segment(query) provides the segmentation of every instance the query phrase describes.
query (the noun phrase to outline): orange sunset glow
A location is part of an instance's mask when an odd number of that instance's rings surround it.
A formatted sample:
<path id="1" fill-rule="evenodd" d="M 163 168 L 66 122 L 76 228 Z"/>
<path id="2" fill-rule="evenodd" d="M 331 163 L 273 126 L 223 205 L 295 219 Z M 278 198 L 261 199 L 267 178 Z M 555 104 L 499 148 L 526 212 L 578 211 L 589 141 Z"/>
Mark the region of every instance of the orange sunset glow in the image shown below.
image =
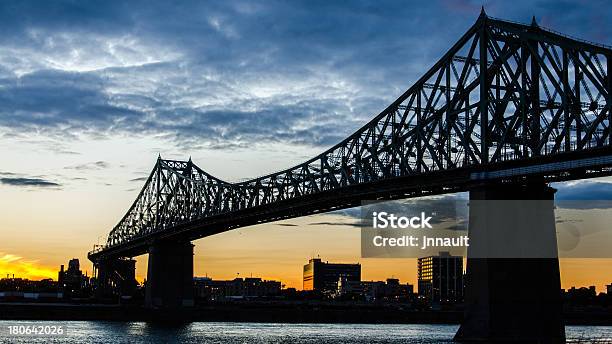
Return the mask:
<path id="1" fill-rule="evenodd" d="M 416 276 L 417 272 L 416 259 L 400 259 L 396 258 L 380 259 L 365 259 L 360 257 L 360 230 L 350 225 L 354 221 L 330 214 L 295 219 L 281 222 L 248 227 L 220 234 L 195 241 L 194 274 L 198 276 L 208 276 L 218 279 L 229 279 L 254 276 L 272 280 L 279 280 L 287 287 L 302 289 L 302 266 L 307 263 L 309 258 L 318 256 L 331 262 L 362 263 L 362 280 L 384 280 L 390 277 L 398 278 L 404 283 L 416 284 Z M 612 259 L 593 259 L 561 258 L 560 263 L 562 288 L 594 285 L 599 292 L 605 291 L 605 285 L 609 284 L 612 277 Z M 13 253 L 0 252 L 0 276 L 4 277 L 8 274 L 23 278 L 36 279 L 49 278 L 56 279 L 60 264 L 66 264 L 73 255 L 66 255 L 56 252 L 33 259 Z M 142 283 L 146 278 L 147 255 L 137 257 L 137 279 Z M 85 253 L 74 255 L 81 260 L 81 270 L 91 271 L 91 264 L 86 258 Z M 81 252 L 86 252 L 88 243 L 83 239 Z"/>
<path id="2" fill-rule="evenodd" d="M 0 277 L 9 277 L 23 278 L 33 280 L 37 280 L 49 278 L 56 280 L 57 278 L 57 273 L 58 269 L 54 267 L 46 265 L 38 260 L 29 260 L 26 258 L 11 254 L 0 252 Z"/>

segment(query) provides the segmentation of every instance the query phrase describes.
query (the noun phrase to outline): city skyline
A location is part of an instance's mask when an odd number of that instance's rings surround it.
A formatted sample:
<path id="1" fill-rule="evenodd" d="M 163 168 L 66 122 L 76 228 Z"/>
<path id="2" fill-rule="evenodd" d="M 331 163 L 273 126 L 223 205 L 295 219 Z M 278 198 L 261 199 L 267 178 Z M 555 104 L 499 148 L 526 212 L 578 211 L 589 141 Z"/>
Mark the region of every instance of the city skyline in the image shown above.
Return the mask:
<path id="1" fill-rule="evenodd" d="M 413 20 L 384 29 L 389 19 L 406 6 L 357 6 L 348 13 L 333 6 L 313 9 L 297 4 L 279 6 L 238 2 L 192 11 L 200 15 L 187 15 L 180 9 L 154 6 L 148 11 L 100 6 L 101 17 L 93 21 L 92 7 L 71 5 L 78 15 L 47 19 L 47 13 L 55 13 L 61 5 L 47 4 L 48 8 L 3 8 L 3 31 L 7 33 L 0 43 L 0 86 L 6 106 L 0 114 L 0 148 L 4 153 L 0 176 L 0 208 L 4 211 L 0 228 L 0 277 L 12 272 L 38 278 L 56 276 L 58 265 L 74 257 L 89 265 L 85 257 L 94 242 L 101 242 L 133 201 L 158 154 L 168 158 L 192 158 L 216 176 L 234 181 L 286 168 L 324 150 L 366 122 L 406 88 L 470 25 L 480 11 L 480 4 L 462 1 L 445 1 L 425 6 L 442 6 L 442 15 L 424 20 L 413 14 Z M 302 262 L 315 254 L 331 261 L 362 263 L 365 279 L 382 279 L 392 275 L 415 285 L 416 260 L 359 259 L 359 233 L 349 217 L 333 213 L 250 227 L 195 241 L 195 274 L 227 277 L 252 273 L 300 287 Z M 552 2 L 517 3 L 510 7 L 501 3 L 486 4 L 488 14 L 526 22 L 535 14 L 541 24 L 586 39 L 609 44 L 610 26 L 602 25 L 583 26 L 585 18 L 596 23 L 606 20 L 596 9 L 607 4 L 594 2 L 582 8 L 571 4 L 551 6 Z M 561 287 L 595 284 L 602 291 L 612 270 L 611 260 L 561 260 Z M 612 199 L 612 187 L 609 177 L 597 180 L 559 184 L 559 196 L 580 193 Z M 179 12 L 185 21 L 155 26 L 166 11 Z M 266 30 L 259 22 L 281 17 L 283 10 L 296 16 Z M 146 276 L 145 259 L 139 258 L 136 271 L 140 281 Z M 409 51 L 407 42 L 421 42 L 419 50 Z M 29 19 L 14 23 L 13 10 Z M 390 44 L 398 55 L 379 53 Z M 126 17 L 123 11 L 138 14 Z M 160 35 L 167 29 L 172 36 Z M 315 14 L 326 13 L 322 20 Z M 259 41 L 260 45 L 244 44 Z"/>

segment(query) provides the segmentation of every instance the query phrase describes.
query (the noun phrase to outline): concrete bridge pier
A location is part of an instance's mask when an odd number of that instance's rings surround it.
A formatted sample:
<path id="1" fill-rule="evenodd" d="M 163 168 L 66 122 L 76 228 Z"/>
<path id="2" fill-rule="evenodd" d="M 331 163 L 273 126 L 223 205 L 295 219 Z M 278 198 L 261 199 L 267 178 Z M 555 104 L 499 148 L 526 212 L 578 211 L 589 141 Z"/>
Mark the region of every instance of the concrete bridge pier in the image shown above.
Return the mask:
<path id="1" fill-rule="evenodd" d="M 112 297 L 112 285 L 110 277 L 111 277 L 110 264 L 109 260 L 101 260 L 94 263 L 94 277 L 96 278 L 95 285 L 95 297 L 98 299 L 102 299 Z"/>
<path id="2" fill-rule="evenodd" d="M 135 278 L 135 267 L 136 261 L 132 259 L 119 258 L 101 260 L 94 264 L 96 280 L 96 297 L 100 299 L 119 296 L 134 296 L 138 284 Z"/>
<path id="3" fill-rule="evenodd" d="M 149 308 L 169 310 L 177 309 L 185 307 L 190 307 L 194 305 L 193 287 L 193 245 L 189 242 L 165 241 L 156 241 L 149 248 L 149 252 L 147 278 L 145 294 L 145 306 Z"/>
<path id="4" fill-rule="evenodd" d="M 470 245 L 468 249 L 464 319 L 455 337 L 458 342 L 478 342 L 565 343 L 565 331 L 562 316 L 562 303 L 560 291 L 560 277 L 554 215 L 554 189 L 542 182 L 521 184 L 483 185 L 470 191 L 469 227 Z"/>

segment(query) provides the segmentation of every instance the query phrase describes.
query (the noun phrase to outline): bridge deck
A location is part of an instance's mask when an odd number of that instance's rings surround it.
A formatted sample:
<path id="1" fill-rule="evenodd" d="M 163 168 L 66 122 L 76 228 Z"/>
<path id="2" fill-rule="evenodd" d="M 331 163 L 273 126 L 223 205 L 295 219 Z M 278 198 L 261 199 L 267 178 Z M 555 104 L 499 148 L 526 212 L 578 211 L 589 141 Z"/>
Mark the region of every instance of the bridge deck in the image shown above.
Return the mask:
<path id="1" fill-rule="evenodd" d="M 612 176 L 612 147 L 593 151 L 590 158 L 576 159 L 576 153 L 554 158 L 555 162 L 549 162 L 551 158 L 538 158 L 538 164 L 529 161 L 509 162 L 492 166 L 489 170 L 477 172 L 476 168 L 465 168 L 415 176 L 402 177 L 392 180 L 384 180 L 371 182 L 367 185 L 346 188 L 340 194 L 333 190 L 303 198 L 298 202 L 290 200 L 237 211 L 230 215 L 220 214 L 191 222 L 186 222 L 175 226 L 172 231 L 154 232 L 134 239 L 125 243 L 108 247 L 103 250 L 89 252 L 89 258 L 93 261 L 100 259 L 116 257 L 132 257 L 147 253 L 148 246 L 155 240 L 169 239 L 183 241 L 190 241 L 243 227 L 359 206 L 364 200 L 386 200 L 403 199 L 468 191 L 475 186 L 480 186 L 484 182 L 500 183 L 525 181 L 531 178 L 548 182 L 558 182 L 579 179 Z"/>

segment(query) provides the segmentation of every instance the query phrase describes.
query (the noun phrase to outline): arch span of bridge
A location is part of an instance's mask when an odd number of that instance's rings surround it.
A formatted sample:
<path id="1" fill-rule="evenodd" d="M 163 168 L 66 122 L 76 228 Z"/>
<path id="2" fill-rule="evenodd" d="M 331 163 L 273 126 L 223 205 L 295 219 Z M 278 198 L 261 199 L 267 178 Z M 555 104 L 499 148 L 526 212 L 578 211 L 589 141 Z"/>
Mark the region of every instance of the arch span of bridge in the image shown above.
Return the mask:
<path id="1" fill-rule="evenodd" d="M 483 12 L 475 23 L 429 70 L 395 101 L 364 126 L 344 140 L 316 157 L 289 169 L 238 183 L 226 182 L 207 173 L 192 162 L 159 159 L 134 203 L 110 233 L 106 243 L 88 254 L 103 277 L 102 283 L 120 283 L 108 267 L 122 258 L 149 253 L 147 304 L 154 306 L 190 305 L 189 286 L 193 271 L 191 240 L 245 226 L 357 206 L 364 200 L 406 198 L 465 191 L 478 198 L 499 199 L 519 197 L 511 190 L 524 190 L 527 199 L 552 199 L 546 183 L 612 175 L 612 75 L 612 51 L 610 47 L 569 37 L 541 27 L 534 20 L 530 26 L 489 17 Z M 468 290 L 487 290 L 488 299 L 478 295 L 466 303 L 486 304 L 487 311 L 467 306 L 466 321 L 457 338 L 470 339 L 491 339 L 511 336 L 498 331 L 499 324 L 510 320 L 502 315 L 504 308 L 489 296 L 502 287 L 488 271 L 501 267 L 508 269 L 521 264 L 504 265 L 490 261 L 475 267 L 468 257 Z M 564 338 L 557 301 L 553 297 L 522 321 L 513 321 L 518 332 L 529 327 L 526 322 L 546 318 L 553 319 L 546 330 L 530 329 L 523 338 Z M 558 261 L 538 265 L 539 274 L 555 281 L 552 285 L 536 275 L 531 276 L 543 284 L 542 295 L 558 294 L 559 278 Z M 165 274 L 171 267 L 178 271 L 171 279 Z M 488 276 L 470 279 L 470 272 Z M 536 265 L 521 266 L 523 274 Z"/>

